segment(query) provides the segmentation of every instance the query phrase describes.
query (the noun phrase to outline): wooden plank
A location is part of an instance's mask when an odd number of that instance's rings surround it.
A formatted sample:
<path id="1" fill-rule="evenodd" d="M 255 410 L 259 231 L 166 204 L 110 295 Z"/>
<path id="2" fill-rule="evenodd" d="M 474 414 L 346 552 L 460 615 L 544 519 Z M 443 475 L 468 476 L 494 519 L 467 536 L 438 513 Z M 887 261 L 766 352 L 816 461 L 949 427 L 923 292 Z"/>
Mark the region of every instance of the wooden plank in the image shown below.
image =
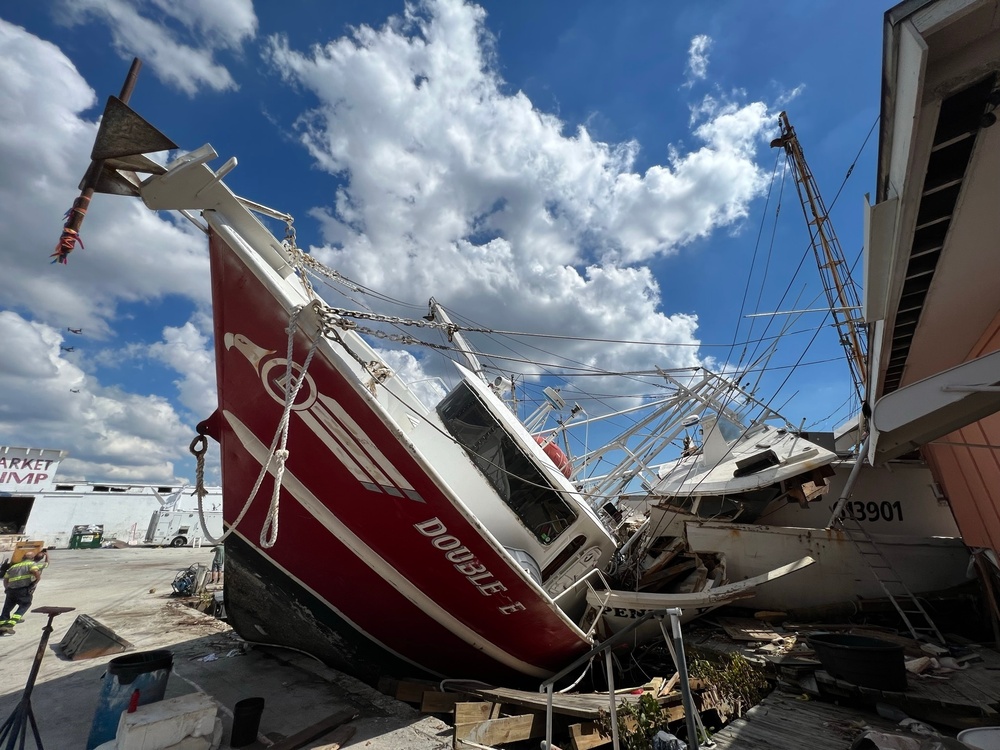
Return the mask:
<path id="1" fill-rule="evenodd" d="M 684 540 L 679 537 L 673 539 L 655 559 L 648 569 L 646 569 L 639 581 L 640 587 L 647 583 L 647 579 L 654 575 L 658 572 L 674 559 L 684 548 Z"/>
<path id="2" fill-rule="evenodd" d="M 640 591 L 650 590 L 665 585 L 685 572 L 694 569 L 697 564 L 696 560 L 692 558 L 688 558 L 666 568 L 648 577 L 639 587 Z"/>
<path id="3" fill-rule="evenodd" d="M 659 677 L 654 677 L 641 687 L 644 692 L 651 693 L 655 697 L 659 696 L 663 691 L 663 688 L 666 681 L 665 678 Z"/>
<path id="4" fill-rule="evenodd" d="M 728 635 L 735 640 L 744 641 L 772 641 L 782 636 L 757 620 L 747 618 L 719 618 L 718 621 Z"/>
<path id="5" fill-rule="evenodd" d="M 554 694 L 553 699 L 553 710 L 555 714 L 581 719 L 593 720 L 598 718 L 602 711 L 607 712 L 610 701 L 607 693 L 589 693 L 585 694 Z M 523 691 L 506 688 L 485 688 L 467 687 L 467 692 L 480 696 L 486 700 L 504 704 L 508 708 L 516 706 L 541 712 L 546 710 L 546 695 L 535 691 Z M 680 702 L 680 693 L 675 691 L 670 693 L 661 693 L 657 699 L 661 706 Z M 638 702 L 642 695 L 616 695 L 616 703 L 623 701 Z M 704 680 L 690 678 L 692 690 L 700 690 L 708 685 Z"/>
<path id="6" fill-rule="evenodd" d="M 384 677 L 377 682 L 377 689 L 384 694 L 404 702 L 421 703 L 424 692 L 432 691 L 441 692 L 438 683 L 425 680 L 400 680 Z"/>
<path id="7" fill-rule="evenodd" d="M 679 673 L 675 673 L 660 689 L 660 695 L 667 694 L 673 691 L 678 685 L 680 677 Z"/>
<path id="8" fill-rule="evenodd" d="M 708 577 L 708 569 L 703 565 L 699 564 L 692 572 L 677 585 L 673 589 L 673 593 L 692 593 L 696 591 L 701 591 L 705 585 Z"/>
<path id="9" fill-rule="evenodd" d="M 587 722 L 568 726 L 572 750 L 588 750 L 608 744 L 612 742 L 612 737 L 602 734 L 596 724 L 592 722 Z"/>
<path id="10" fill-rule="evenodd" d="M 457 703 L 465 698 L 464 694 L 446 692 L 427 691 L 423 693 L 421 704 L 421 711 L 424 713 L 452 713 Z"/>
<path id="11" fill-rule="evenodd" d="M 500 744 L 530 739 L 544 736 L 545 728 L 545 715 L 536 713 L 517 716 L 494 719 L 472 724 L 456 724 L 455 729 L 455 740 L 465 740 L 488 745 Z"/>
<path id="12" fill-rule="evenodd" d="M 491 709 L 498 708 L 498 704 L 487 702 L 457 702 L 454 707 L 454 724 L 477 723 L 490 718 L 498 718 L 491 715 Z"/>
<path id="13" fill-rule="evenodd" d="M 354 735 L 357 728 L 353 725 L 345 725 L 336 730 L 329 738 L 330 742 L 320 746 L 316 746 L 311 750 L 340 750 L 343 746 L 347 744 Z"/>
<path id="14" fill-rule="evenodd" d="M 609 703 L 608 694 L 595 694 L 581 695 L 557 694 L 552 697 L 554 713 L 585 719 L 594 719 L 598 717 L 601 710 L 607 710 Z M 523 691 L 505 688 L 469 688 L 470 692 L 493 702 L 542 711 L 546 711 L 546 696 L 536 691 Z"/>
<path id="15" fill-rule="evenodd" d="M 428 682 L 412 681 L 399 681 L 396 686 L 394 697 L 399 701 L 409 703 L 422 704 L 424 693 L 429 692 L 440 692 L 436 684 Z"/>
<path id="16" fill-rule="evenodd" d="M 298 750 L 307 744 L 319 738 L 340 726 L 356 718 L 359 714 L 350 708 L 336 712 L 328 717 L 272 745 L 270 750 Z"/>

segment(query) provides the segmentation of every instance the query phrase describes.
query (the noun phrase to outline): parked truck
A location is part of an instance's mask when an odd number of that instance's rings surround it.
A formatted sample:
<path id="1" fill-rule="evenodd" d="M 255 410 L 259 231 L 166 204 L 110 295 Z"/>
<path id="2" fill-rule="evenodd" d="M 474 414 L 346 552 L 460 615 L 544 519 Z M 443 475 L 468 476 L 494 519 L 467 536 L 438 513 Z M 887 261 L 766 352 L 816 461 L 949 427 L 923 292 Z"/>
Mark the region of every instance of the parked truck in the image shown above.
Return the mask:
<path id="1" fill-rule="evenodd" d="M 146 534 L 145 543 L 150 545 L 180 547 L 193 545 L 198 540 L 205 540 L 205 534 L 199 519 L 197 496 L 191 487 L 178 490 L 157 510 L 153 512 Z M 206 526 L 212 537 L 217 539 L 223 532 L 223 521 L 221 488 L 209 488 L 209 494 L 202 500 Z"/>

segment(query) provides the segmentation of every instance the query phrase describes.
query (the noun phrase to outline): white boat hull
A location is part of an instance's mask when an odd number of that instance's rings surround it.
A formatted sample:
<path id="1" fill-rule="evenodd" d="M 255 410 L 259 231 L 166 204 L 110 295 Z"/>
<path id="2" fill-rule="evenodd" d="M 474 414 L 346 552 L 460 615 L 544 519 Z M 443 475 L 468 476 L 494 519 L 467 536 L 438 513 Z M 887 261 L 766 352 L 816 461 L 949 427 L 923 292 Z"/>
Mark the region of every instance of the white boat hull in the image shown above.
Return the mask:
<path id="1" fill-rule="evenodd" d="M 874 468 L 866 464 L 860 470 L 845 511 L 865 527 L 869 532 L 901 536 L 956 537 L 960 534 L 947 500 L 935 492 L 936 484 L 927 464 L 918 461 L 890 462 L 884 467 Z M 756 523 L 772 526 L 804 527 L 817 529 L 826 527 L 854 464 L 854 460 L 840 460 L 831 464 L 835 474 L 828 478 L 828 491 L 822 499 L 808 504 L 804 509 L 797 503 L 786 503 L 766 510 Z"/>
<path id="2" fill-rule="evenodd" d="M 686 535 L 691 551 L 718 552 L 726 556 L 729 579 L 734 581 L 754 577 L 772 569 L 785 561 L 808 555 L 815 558 L 817 564 L 795 576 L 790 576 L 758 589 L 751 603 L 754 608 L 782 610 L 798 609 L 851 602 L 856 600 L 885 598 L 884 592 L 852 541 L 841 530 L 750 525 L 710 522 L 687 522 Z M 949 589 L 967 581 L 969 552 L 959 538 L 902 536 L 871 534 L 872 538 L 910 590 L 916 594 Z"/>

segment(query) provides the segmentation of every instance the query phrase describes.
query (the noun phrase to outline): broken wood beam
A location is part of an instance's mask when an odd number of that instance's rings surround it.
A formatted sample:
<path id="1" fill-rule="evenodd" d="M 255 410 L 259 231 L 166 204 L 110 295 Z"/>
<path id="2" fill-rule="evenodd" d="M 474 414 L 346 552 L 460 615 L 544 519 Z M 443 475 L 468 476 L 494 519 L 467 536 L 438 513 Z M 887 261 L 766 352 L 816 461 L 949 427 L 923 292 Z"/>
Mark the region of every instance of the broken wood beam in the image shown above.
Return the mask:
<path id="1" fill-rule="evenodd" d="M 460 693 L 432 691 L 425 691 L 422 696 L 420 709 L 422 713 L 453 713 L 457 703 L 466 699 L 466 696 Z"/>
<path id="2" fill-rule="evenodd" d="M 455 740 L 465 740 L 489 745 L 506 743 L 543 737 L 545 732 L 545 716 L 540 713 L 533 713 L 524 715 L 491 719 L 476 723 L 455 724 Z"/>
<path id="3" fill-rule="evenodd" d="M 390 678 L 381 678 L 378 683 L 378 690 L 402 702 L 422 704 L 424 694 L 428 692 L 441 692 L 437 683 L 418 680 L 397 680 Z"/>
<path id="4" fill-rule="evenodd" d="M 477 723 L 488 719 L 499 718 L 501 705 L 497 703 L 487 702 L 457 702 L 454 707 L 454 725 L 462 724 Z"/>
<path id="5" fill-rule="evenodd" d="M 653 589 L 658 586 L 662 586 L 678 577 L 685 572 L 694 569 L 697 565 L 696 559 L 688 558 L 670 566 L 648 577 L 644 577 L 638 588 L 643 591 Z"/>
<path id="6" fill-rule="evenodd" d="M 299 750 L 307 744 L 327 734 L 338 727 L 356 718 L 359 714 L 352 709 L 345 709 L 336 712 L 328 717 L 272 745 L 270 750 Z"/>
<path id="7" fill-rule="evenodd" d="M 351 740 L 355 733 L 357 728 L 352 725 L 345 725 L 336 730 L 329 738 L 330 742 L 319 746 L 315 746 L 312 750 L 339 750 Z"/>
<path id="8" fill-rule="evenodd" d="M 569 736 L 572 750 L 588 750 L 608 744 L 612 743 L 612 737 L 608 735 L 602 734 L 598 726 L 593 722 L 582 722 L 584 723 L 574 724 L 569 726 Z"/>

